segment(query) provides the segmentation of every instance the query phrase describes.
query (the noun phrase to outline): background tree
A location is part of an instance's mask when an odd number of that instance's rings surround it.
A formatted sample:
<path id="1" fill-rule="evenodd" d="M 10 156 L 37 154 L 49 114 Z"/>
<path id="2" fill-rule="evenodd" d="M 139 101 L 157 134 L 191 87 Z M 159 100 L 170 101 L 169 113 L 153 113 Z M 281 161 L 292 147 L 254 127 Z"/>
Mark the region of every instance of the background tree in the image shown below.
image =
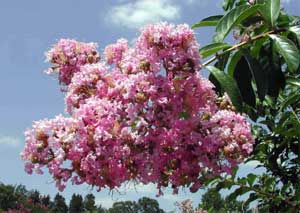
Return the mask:
<path id="1" fill-rule="evenodd" d="M 163 210 L 159 208 L 159 204 L 157 200 L 146 197 L 142 197 L 144 198 L 140 198 L 138 201 L 139 208 L 140 208 L 138 212 L 143 213 L 161 213 L 165 212 Z"/>
<path id="2" fill-rule="evenodd" d="M 68 211 L 68 207 L 65 202 L 65 198 L 58 193 L 57 193 L 54 198 L 53 205 L 53 212 L 62 213 L 67 213 Z"/>
<path id="3" fill-rule="evenodd" d="M 139 209 L 140 209 L 138 204 L 134 201 L 118 201 L 120 202 L 115 202 L 111 208 L 109 210 L 110 213 L 117 213 L 121 212 L 126 213 L 134 213 L 139 211 Z"/>
<path id="4" fill-rule="evenodd" d="M 0 186 L 0 209 L 3 210 L 13 209 L 17 208 L 17 204 L 18 204 L 19 197 L 15 192 L 15 187 L 11 185 L 5 185 L 1 183 Z"/>
<path id="5" fill-rule="evenodd" d="M 92 194 L 87 194 L 84 199 L 84 209 L 89 212 L 91 212 L 97 209 L 96 205 L 95 204 L 95 196 Z"/>
<path id="6" fill-rule="evenodd" d="M 35 190 L 29 192 L 29 197 L 30 201 L 34 204 L 40 204 L 41 202 L 41 196 L 39 191 Z"/>
<path id="7" fill-rule="evenodd" d="M 47 207 L 51 207 L 52 205 L 51 199 L 49 195 L 45 195 L 41 196 L 41 204 Z"/>
<path id="8" fill-rule="evenodd" d="M 251 173 L 244 177 L 237 177 L 235 172 L 231 175 L 207 180 L 207 184 L 216 185 L 217 189 L 237 187 L 227 199 L 235 200 L 237 196 L 250 192 L 246 205 L 256 200 L 264 211 L 278 212 L 287 211 L 296 211 L 300 209 L 300 187 L 299 183 L 300 171 L 300 160 L 299 156 L 300 150 L 300 98 L 299 94 L 300 84 L 300 69 L 299 65 L 300 59 L 299 49 L 300 39 L 300 17 L 288 15 L 282 8 L 280 0 L 225 0 L 223 6 L 226 15 L 209 17 L 194 25 L 194 28 L 206 26 L 212 26 L 216 27 L 213 43 L 200 49 L 200 53 L 204 58 L 214 55 L 203 64 L 211 73 L 210 78 L 215 85 L 218 93 L 227 92 L 236 110 L 247 114 L 254 124 L 252 130 L 256 137 L 256 143 L 253 154 L 247 161 L 254 160 L 259 161 L 261 166 L 265 167 L 267 172 L 261 175 L 256 175 Z M 226 43 L 224 39 L 234 28 L 234 38 L 238 42 L 233 45 Z M 207 66 L 214 62 L 214 66 Z"/>
<path id="9" fill-rule="evenodd" d="M 97 209 L 97 213 L 108 213 L 108 210 L 105 208 L 100 204 L 101 205 L 98 205 Z"/>
<path id="10" fill-rule="evenodd" d="M 83 212 L 84 211 L 84 207 L 83 200 L 82 196 L 78 194 L 73 194 L 71 199 L 70 202 L 69 207 L 69 211 L 70 213 L 74 213 Z"/>

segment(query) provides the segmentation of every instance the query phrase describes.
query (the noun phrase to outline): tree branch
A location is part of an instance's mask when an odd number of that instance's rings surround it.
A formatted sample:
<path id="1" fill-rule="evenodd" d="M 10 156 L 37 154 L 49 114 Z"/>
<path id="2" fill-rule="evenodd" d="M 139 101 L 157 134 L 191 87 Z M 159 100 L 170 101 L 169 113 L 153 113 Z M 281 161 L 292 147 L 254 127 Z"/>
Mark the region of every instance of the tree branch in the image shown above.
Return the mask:
<path id="1" fill-rule="evenodd" d="M 217 55 L 216 55 L 204 63 L 203 62 L 203 67 L 207 66 L 208 65 L 217 59 L 218 59 L 218 57 L 223 55 L 227 53 L 240 48 L 254 41 L 264 38 L 269 35 L 274 34 L 276 34 L 287 31 L 285 30 L 287 29 L 280 29 L 276 30 L 273 30 L 259 35 L 255 36 L 252 38 L 250 38 L 246 41 L 241 42 L 235 45 L 221 53 Z"/>

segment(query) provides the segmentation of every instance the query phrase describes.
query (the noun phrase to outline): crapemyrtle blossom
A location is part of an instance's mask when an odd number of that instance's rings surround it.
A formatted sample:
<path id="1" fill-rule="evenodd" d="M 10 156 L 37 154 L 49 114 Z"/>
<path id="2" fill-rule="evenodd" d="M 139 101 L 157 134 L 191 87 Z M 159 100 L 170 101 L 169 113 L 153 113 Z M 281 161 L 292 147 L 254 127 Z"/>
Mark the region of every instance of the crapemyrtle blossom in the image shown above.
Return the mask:
<path id="1" fill-rule="evenodd" d="M 53 48 L 48 51 L 46 55 L 46 60 L 54 66 L 48 69 L 46 73 L 50 74 L 54 72 L 58 73 L 59 80 L 62 85 L 67 85 L 70 83 L 74 73 L 78 72 L 80 69 L 80 67 L 86 64 L 91 64 L 96 63 L 100 60 L 100 56 L 97 51 L 97 45 L 94 43 L 88 43 L 78 42 L 74 40 L 68 39 L 61 39 L 57 44 L 53 46 Z"/>
<path id="2" fill-rule="evenodd" d="M 163 194 L 162 189 L 170 185 L 177 194 L 179 187 L 189 187 L 193 193 L 201 187 L 200 179 L 207 174 L 218 175 L 225 172 L 230 173 L 235 166 L 251 153 L 254 141 L 250 130 L 250 126 L 244 115 L 237 113 L 227 97 L 217 97 L 212 83 L 206 79 L 198 72 L 201 68 L 198 45 L 193 32 L 187 25 L 174 25 L 166 23 L 145 26 L 134 46 L 130 47 L 124 38 L 105 48 L 103 61 L 101 62 L 94 43 L 86 44 L 71 40 L 63 39 L 48 52 L 48 60 L 57 66 L 56 70 L 60 81 L 64 86 L 66 109 L 70 116 L 64 117 L 60 115 L 53 119 L 34 122 L 33 127 L 25 132 L 26 142 L 22 157 L 26 163 L 25 168 L 28 173 L 36 172 L 41 173 L 46 166 L 56 182 L 58 189 L 63 190 L 69 180 L 75 184 L 87 183 L 100 189 L 105 188 L 114 189 L 120 187 L 125 181 L 138 181 L 145 184 L 152 183 L 157 184 L 158 194 Z"/>

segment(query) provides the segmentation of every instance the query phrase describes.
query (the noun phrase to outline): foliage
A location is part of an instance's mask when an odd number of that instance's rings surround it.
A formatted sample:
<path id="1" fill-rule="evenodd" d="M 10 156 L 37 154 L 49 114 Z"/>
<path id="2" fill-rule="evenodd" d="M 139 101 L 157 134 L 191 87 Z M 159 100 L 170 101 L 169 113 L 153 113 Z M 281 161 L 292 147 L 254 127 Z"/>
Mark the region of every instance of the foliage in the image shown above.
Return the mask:
<path id="1" fill-rule="evenodd" d="M 27 212 L 40 213 L 46 212 L 61 213 L 76 212 L 105 213 L 123 212 L 136 213 L 164 213 L 164 211 L 160 208 L 157 200 L 146 197 L 142 197 L 137 201 L 127 201 L 115 202 L 109 210 L 105 208 L 100 205 L 96 206 L 95 203 L 95 196 L 92 194 L 87 194 L 83 200 L 81 195 L 77 194 L 73 194 L 68 207 L 65 201 L 65 199 L 61 194 L 57 193 L 52 201 L 49 195 L 43 195 L 37 190 L 29 191 L 22 185 L 14 186 L 10 185 L 0 184 L 0 212 L 20 213 L 18 212 L 27 213 Z"/>
<path id="2" fill-rule="evenodd" d="M 53 209 L 52 207 L 53 212 L 57 213 L 61 212 L 63 213 L 67 213 L 68 211 L 68 207 L 65 201 L 65 198 L 61 195 L 58 193 L 57 193 L 54 198 L 53 207 Z"/>
<path id="3" fill-rule="evenodd" d="M 96 205 L 95 204 L 95 196 L 92 194 L 87 194 L 84 199 L 84 207 L 85 211 L 90 212 L 92 212 L 97 209 Z"/>
<path id="4" fill-rule="evenodd" d="M 202 195 L 201 201 L 198 207 L 204 210 L 206 210 L 210 212 L 221 212 L 219 213 L 226 212 L 242 212 L 248 208 L 242 203 L 244 202 L 240 201 L 234 200 L 229 197 L 222 198 L 218 190 L 214 188 L 209 188 L 206 193 Z"/>
<path id="5" fill-rule="evenodd" d="M 112 208 L 109 209 L 109 213 L 117 213 L 121 212 L 126 213 L 164 213 L 164 211 L 163 210 L 159 208 L 159 205 L 157 201 L 153 199 L 145 197 L 138 199 L 138 202 L 132 201 L 125 201 L 115 202 L 112 207 Z"/>
<path id="6" fill-rule="evenodd" d="M 28 212 L 39 213 L 48 212 L 49 208 L 40 201 L 41 197 L 38 191 L 27 191 L 25 187 L 22 185 L 15 186 L 9 185 L 7 185 L 0 183 L 0 212 L 2 211 L 15 212 L 22 212 L 26 213 Z"/>
<path id="7" fill-rule="evenodd" d="M 226 14 L 209 26 L 216 26 L 216 38 L 213 43 L 203 47 L 200 52 L 204 58 L 216 54 L 205 62 L 205 66 L 216 61 L 214 67 L 207 67 L 211 72 L 210 79 L 213 79 L 218 93 L 227 92 L 236 108 L 248 115 L 253 124 L 252 130 L 256 137 L 256 142 L 253 154 L 249 157 L 248 161 L 254 160 L 259 161 L 261 166 L 266 167 L 267 173 L 256 175 L 251 173 L 244 177 L 237 177 L 235 172 L 231 175 L 217 177 L 207 181 L 206 184 L 216 185 L 217 189 L 236 187 L 228 199 L 234 201 L 238 196 L 248 193 L 249 197 L 245 205 L 257 200 L 262 211 L 280 212 L 285 211 L 293 212 L 300 209 L 300 187 L 299 183 L 300 171 L 300 140 L 300 100 L 299 96 L 300 56 L 299 51 L 300 25 L 300 17 L 288 15 L 282 8 L 280 0 L 253 0 L 249 1 L 241 0 L 225 0 L 223 6 Z M 224 44 L 224 39 L 230 29 L 234 29 L 234 39 L 238 41 L 235 45 Z M 233 83 L 229 83 L 224 80 L 220 81 L 220 74 L 222 79 L 229 78 Z M 201 21 L 194 27 L 205 26 Z M 207 18 L 202 21 L 207 23 Z M 235 95 L 240 94 L 241 98 Z"/>
<path id="8" fill-rule="evenodd" d="M 82 196 L 78 194 L 73 194 L 71 198 L 69 208 L 69 212 L 72 213 L 83 212 L 84 210 L 84 205 Z"/>

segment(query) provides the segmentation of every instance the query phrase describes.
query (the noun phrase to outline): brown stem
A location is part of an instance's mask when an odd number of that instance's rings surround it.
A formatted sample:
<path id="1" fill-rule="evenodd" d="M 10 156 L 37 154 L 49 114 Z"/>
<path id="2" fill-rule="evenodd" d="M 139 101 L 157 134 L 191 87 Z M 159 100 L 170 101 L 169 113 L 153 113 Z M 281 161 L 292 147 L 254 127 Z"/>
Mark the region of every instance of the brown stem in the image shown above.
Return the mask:
<path id="1" fill-rule="evenodd" d="M 285 32 L 287 30 L 285 29 L 279 29 L 277 30 L 273 30 L 259 35 L 255 36 L 252 38 L 250 38 L 246 41 L 241 42 L 235 45 L 221 53 L 217 55 L 216 55 L 204 63 L 203 62 L 203 67 L 207 66 L 208 65 L 217 59 L 218 57 L 223 55 L 234 50 L 239 49 L 239 48 L 244 46 L 254 41 L 264 38 L 269 35 L 273 34 L 277 34 L 281 32 Z"/>

